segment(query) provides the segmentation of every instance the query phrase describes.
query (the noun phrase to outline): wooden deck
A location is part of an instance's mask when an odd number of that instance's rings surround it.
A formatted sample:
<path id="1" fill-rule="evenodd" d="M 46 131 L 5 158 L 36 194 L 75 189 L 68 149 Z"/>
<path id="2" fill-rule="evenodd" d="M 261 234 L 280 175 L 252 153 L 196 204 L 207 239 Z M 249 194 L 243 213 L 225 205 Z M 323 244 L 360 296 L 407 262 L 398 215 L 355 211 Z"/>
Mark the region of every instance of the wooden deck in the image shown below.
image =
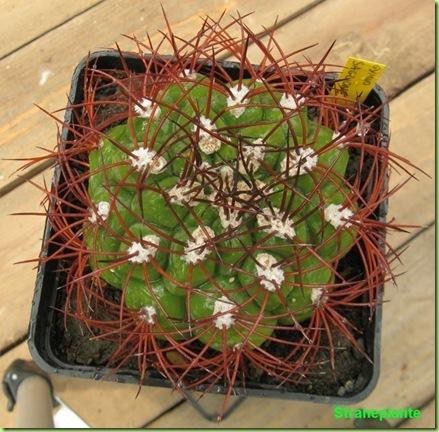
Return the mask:
<path id="1" fill-rule="evenodd" d="M 0 118 L 0 293 L 0 375 L 13 359 L 30 357 L 25 342 L 36 271 L 29 265 L 12 265 L 17 261 L 37 256 L 43 230 L 43 218 L 8 216 L 11 212 L 38 211 L 40 195 L 32 185 L 12 174 L 19 164 L 4 159 L 36 155 L 36 146 L 51 148 L 55 144 L 56 128 L 33 104 L 54 110 L 65 105 L 72 71 L 80 59 L 90 51 L 111 46 L 117 40 L 125 49 L 130 45 L 119 35 L 136 33 L 141 38 L 149 31 L 154 37 L 164 25 L 158 0 L 78 0 L 73 2 L 37 0 L 0 0 L 0 99 L 2 110 Z M 177 33 L 184 36 L 192 33 L 198 24 L 199 16 L 206 14 L 217 16 L 225 9 L 233 13 L 238 8 L 241 13 L 257 11 L 247 20 L 252 27 L 271 26 L 278 15 L 278 39 L 286 52 L 318 41 L 320 46 L 308 54 L 315 58 L 336 38 L 337 42 L 330 60 L 341 65 L 349 54 L 384 63 L 389 67 L 380 83 L 391 98 L 391 149 L 405 156 L 433 177 L 434 173 L 434 3 L 430 0 L 278 0 L 271 2 L 252 0 L 186 0 L 182 2 L 164 0 L 163 4 Z M 383 329 L 381 375 L 376 390 L 359 406 L 374 408 L 422 407 L 423 419 L 404 423 L 404 428 L 435 427 L 434 323 L 434 180 L 420 174 L 417 181 L 412 179 L 390 203 L 389 218 L 419 226 L 407 234 L 393 235 L 390 240 L 394 248 L 406 250 L 397 272 L 402 273 L 398 287 L 387 285 Z M 53 376 L 55 391 L 93 427 L 201 427 L 331 428 L 352 427 L 351 423 L 334 419 L 331 406 L 290 401 L 247 399 L 229 419 L 218 425 L 206 422 L 177 394 L 164 389 L 145 388 L 135 400 L 136 386 L 80 380 Z M 0 398 L 0 427 L 14 426 L 14 414 L 5 412 L 6 402 L 2 394 Z M 51 171 L 43 164 L 30 174 L 35 181 L 50 180 Z M 203 398 L 204 406 L 213 408 L 219 401 L 217 396 Z M 392 186 L 405 178 L 393 171 Z"/>

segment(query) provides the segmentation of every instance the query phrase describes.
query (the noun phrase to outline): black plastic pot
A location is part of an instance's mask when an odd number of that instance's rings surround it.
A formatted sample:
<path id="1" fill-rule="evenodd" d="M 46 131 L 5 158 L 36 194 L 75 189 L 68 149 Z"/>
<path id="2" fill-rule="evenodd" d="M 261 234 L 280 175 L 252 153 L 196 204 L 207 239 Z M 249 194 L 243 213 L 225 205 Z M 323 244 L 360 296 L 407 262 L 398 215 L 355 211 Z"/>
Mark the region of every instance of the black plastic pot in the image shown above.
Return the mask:
<path id="1" fill-rule="evenodd" d="M 79 365 L 66 363 L 56 356 L 51 336 L 54 329 L 56 313 L 54 309 L 59 294 L 59 262 L 51 261 L 46 264 L 41 264 L 38 270 L 29 330 L 29 346 L 33 359 L 46 372 L 97 380 L 104 379 L 124 383 L 138 383 L 139 377 L 136 370 L 120 370 L 113 374 L 109 368 Z M 245 388 L 235 388 L 235 393 L 240 395 L 300 400 L 334 404 L 358 402 L 368 396 L 375 386 L 379 375 L 381 326 L 382 306 L 379 304 L 372 320 L 369 319 L 369 311 L 365 309 L 361 319 L 365 350 L 374 363 L 372 364 L 364 358 L 360 359 L 363 378 L 361 389 L 355 390 L 344 396 L 318 395 L 307 393 L 292 392 L 285 388 L 279 388 L 273 385 L 247 382 Z M 73 103 L 82 102 L 84 70 L 88 61 L 99 69 L 121 69 L 122 65 L 118 54 L 111 51 L 98 51 L 80 62 L 73 75 L 69 99 Z M 384 148 L 388 146 L 389 134 L 388 125 L 389 111 L 384 92 L 380 87 L 376 86 L 368 97 L 366 104 L 376 106 L 383 104 L 380 121 L 378 126 L 383 138 L 380 145 Z M 167 387 L 171 387 L 170 383 L 157 373 L 153 372 L 145 381 L 143 385 Z M 135 72 L 144 72 L 144 66 L 140 60 L 131 54 L 126 54 L 125 59 L 129 67 Z M 235 72 L 237 79 L 239 67 L 236 63 L 223 62 L 223 66 L 232 76 Z M 385 221 L 387 210 L 387 203 L 382 203 L 375 215 L 377 219 Z M 52 235 L 52 228 L 47 221 L 42 244 Z M 55 169 L 52 185 L 56 185 L 60 180 L 60 169 Z M 224 393 L 225 389 L 220 386 L 214 386 L 208 390 L 213 393 Z M 65 115 L 66 124 L 72 122 L 72 112 L 68 109 Z M 70 139 L 69 130 L 63 129 L 63 138 Z M 44 256 L 54 252 L 50 248 L 43 251 Z M 378 300 L 382 300 L 383 286 L 378 293 Z"/>

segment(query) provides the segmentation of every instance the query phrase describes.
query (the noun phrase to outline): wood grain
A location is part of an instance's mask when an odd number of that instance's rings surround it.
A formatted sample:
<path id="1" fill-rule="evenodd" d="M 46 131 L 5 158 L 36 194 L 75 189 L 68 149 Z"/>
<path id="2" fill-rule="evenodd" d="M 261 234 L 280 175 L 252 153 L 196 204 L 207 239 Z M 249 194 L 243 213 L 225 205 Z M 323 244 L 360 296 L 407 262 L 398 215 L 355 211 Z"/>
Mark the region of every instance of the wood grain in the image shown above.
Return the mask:
<path id="1" fill-rule="evenodd" d="M 416 175 L 416 179 L 411 178 L 397 194 L 394 199 L 390 197 L 388 219 L 394 218 L 398 223 L 416 225 L 422 227 L 434 220 L 435 216 L 434 198 L 435 152 L 434 117 L 435 108 L 434 93 L 435 86 L 434 75 L 432 74 L 418 83 L 392 102 L 390 106 L 390 121 L 391 135 L 390 150 L 404 157 L 426 172 L 430 177 L 413 169 L 409 171 Z M 404 182 L 409 177 L 400 170 L 393 170 L 389 185 L 391 189 Z M 408 234 L 393 232 L 387 238 L 393 245 L 397 245 L 408 238 Z"/>
<path id="2" fill-rule="evenodd" d="M 124 1 L 108 0 L 71 20 L 61 27 L 50 32 L 1 61 L 2 78 L 0 82 L 0 102 L 2 106 L 2 115 L 0 121 L 0 190 L 12 180 L 10 176 L 20 164 L 5 159 L 27 157 L 40 153 L 35 149 L 38 145 L 50 149 L 55 145 L 56 129 L 54 124 L 33 105 L 38 104 L 50 112 L 66 105 L 72 73 L 76 65 L 89 52 L 113 46 L 116 40 L 124 49 L 134 50 L 135 46 L 120 34 L 136 34 L 141 39 L 145 37 L 148 30 L 154 40 L 158 39 L 158 30 L 165 30 L 166 26 L 160 10 L 160 0 L 153 0 L 146 2 L 142 0 Z M 234 13 L 238 7 L 242 14 L 258 10 L 247 21 L 260 32 L 262 24 L 271 27 L 277 16 L 282 20 L 307 8 L 322 0 L 280 0 L 276 2 L 276 8 L 257 8 L 261 3 L 257 0 L 211 0 L 203 2 L 195 0 L 186 0 L 183 7 L 175 7 L 176 3 L 171 0 L 163 0 L 163 4 L 176 33 L 183 37 L 192 36 L 199 27 L 201 22 L 200 16 L 207 14 L 217 18 L 224 10 Z"/>
<path id="3" fill-rule="evenodd" d="M 162 412 L 176 404 L 182 398 L 177 394 L 167 389 L 144 387 L 136 399 L 138 387 L 132 384 L 120 384 L 108 382 L 99 382 L 65 377 L 58 375 L 51 375 L 55 393 L 91 427 L 98 428 L 139 428 L 155 418 Z M 22 343 L 18 346 L 0 358 L 0 370 L 2 374 L 12 361 L 18 358 L 29 359 L 30 355 L 26 343 Z M 3 428 L 15 426 L 15 413 L 6 413 L 6 399 L 4 393 L 0 391 L 0 423 Z"/>
<path id="4" fill-rule="evenodd" d="M 434 342 L 435 338 L 434 321 L 434 262 L 429 257 L 434 247 L 434 228 L 431 228 L 414 240 L 405 257 L 405 264 L 400 270 L 408 272 L 399 279 L 399 288 L 387 285 L 385 298 L 390 301 L 384 305 L 381 372 L 377 387 L 365 401 L 353 406 L 378 409 L 391 408 L 416 407 L 433 395 L 435 390 L 434 377 Z M 202 428 L 213 427 L 228 428 L 338 428 L 352 427 L 352 421 L 334 419 L 332 406 L 291 401 L 250 398 L 245 401 L 229 418 L 217 425 L 206 421 L 197 415 L 188 403 L 183 404 L 148 425 L 152 428 Z M 219 406 L 221 395 L 208 395 L 203 404 L 206 408 L 213 410 Z"/>
<path id="5" fill-rule="evenodd" d="M 98 3 L 98 0 L 77 0 L 73 2 L 67 2 L 63 0 L 34 0 L 29 8 L 29 0 L 0 0 L 0 9 L 2 12 L 0 16 L 0 25 L 2 41 L 0 49 L 0 58 L 17 49 L 37 38 L 58 25 Z"/>
<path id="6" fill-rule="evenodd" d="M 38 257 L 41 247 L 44 225 L 44 217 L 36 216 L 13 216 L 12 213 L 16 213 L 29 211 L 36 212 L 43 212 L 40 202 L 42 198 L 42 192 L 28 182 L 19 188 L 14 193 L 8 194 L 0 199 L 0 236 L 2 240 L 0 244 L 0 268 L 4 268 L 0 288 L 2 301 L 0 307 L 0 318 L 3 322 L 0 328 L 0 349 L 3 349 L 23 336 L 27 330 L 30 314 L 36 274 L 35 264 L 13 264 L 17 262 Z M 44 184 L 44 179 L 50 185 L 52 173 L 50 169 L 33 179 L 39 184 Z"/>

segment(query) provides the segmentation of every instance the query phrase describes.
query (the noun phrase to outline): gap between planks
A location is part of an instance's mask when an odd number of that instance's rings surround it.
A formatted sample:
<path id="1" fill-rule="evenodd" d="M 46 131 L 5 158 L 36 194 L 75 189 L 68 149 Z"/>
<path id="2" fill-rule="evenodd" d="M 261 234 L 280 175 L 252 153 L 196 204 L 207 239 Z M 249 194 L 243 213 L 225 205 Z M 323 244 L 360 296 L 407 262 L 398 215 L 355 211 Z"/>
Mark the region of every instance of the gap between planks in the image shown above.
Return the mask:
<path id="1" fill-rule="evenodd" d="M 14 24 L 14 29 L 6 28 L 6 34 L 2 35 L 7 43 L 9 48 L 2 47 L 10 51 L 0 52 L 0 61 L 15 53 L 48 34 L 83 14 L 88 12 L 101 4 L 107 0 L 101 0 L 93 2 L 89 5 L 90 1 L 88 0 L 77 1 L 73 4 L 68 4 L 76 7 L 71 10 L 71 14 L 65 11 L 61 17 L 61 21 L 55 23 L 35 35 L 33 31 L 27 40 L 22 31 L 17 40 L 16 24 L 17 16 L 21 18 L 27 11 L 31 10 L 32 12 L 30 17 L 35 19 L 38 18 L 47 18 L 47 4 L 35 2 L 31 9 L 26 1 L 22 0 L 13 5 L 2 0 L 0 3 L 0 8 L 4 11 L 9 7 L 16 10 L 11 13 L 7 9 L 2 18 L 9 24 Z M 308 4 L 306 4 L 300 9 L 288 16 L 279 20 L 275 25 L 279 27 L 294 19 L 325 0 L 313 0 Z M 59 5 L 52 2 L 50 6 L 51 11 L 58 8 L 62 5 L 65 8 L 66 3 L 63 0 Z M 25 23 L 21 23 L 20 28 L 26 28 Z M 85 7 L 80 10 L 81 2 Z M 268 31 L 273 27 L 268 27 Z"/>
<path id="2" fill-rule="evenodd" d="M 410 419 L 402 422 L 397 426 L 400 428 L 418 429 L 425 428 L 430 428 L 437 429 L 436 416 L 436 399 L 434 395 L 433 397 L 429 399 L 422 405 L 418 407 L 421 411 L 421 417 L 418 419 Z"/>

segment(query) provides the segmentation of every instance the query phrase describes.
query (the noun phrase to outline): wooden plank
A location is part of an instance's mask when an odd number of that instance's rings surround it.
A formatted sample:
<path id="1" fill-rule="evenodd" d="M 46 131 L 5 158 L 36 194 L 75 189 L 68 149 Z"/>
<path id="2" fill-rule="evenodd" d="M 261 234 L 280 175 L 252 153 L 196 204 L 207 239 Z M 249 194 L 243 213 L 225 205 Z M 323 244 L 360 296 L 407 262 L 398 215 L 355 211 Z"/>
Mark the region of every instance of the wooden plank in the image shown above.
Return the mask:
<path id="1" fill-rule="evenodd" d="M 425 428 L 436 429 L 436 401 L 432 400 L 425 406 L 421 410 L 421 417 L 417 419 L 412 419 L 405 422 L 399 427 L 403 428 L 416 429 Z"/>
<path id="2" fill-rule="evenodd" d="M 433 2 L 423 1 L 414 3 L 413 0 L 391 1 L 371 0 L 367 1 L 359 0 L 332 0 L 321 4 L 279 29 L 277 38 L 286 53 L 316 43 L 320 45 L 307 51 L 308 57 L 317 60 L 326 52 L 332 42 L 336 43 L 327 61 L 340 65 L 344 65 L 347 57 L 351 55 L 376 61 L 387 65 L 387 69 L 380 82 L 389 96 L 393 96 L 419 77 L 434 69 L 434 40 L 434 23 L 435 11 Z M 255 46 L 249 49 L 249 55 L 255 55 Z M 303 56 L 299 56 L 297 60 L 303 60 Z"/>
<path id="3" fill-rule="evenodd" d="M 434 227 L 414 239 L 405 257 L 405 264 L 400 270 L 408 272 L 399 279 L 399 288 L 387 285 L 385 298 L 391 301 L 384 306 L 381 372 L 377 387 L 367 399 L 355 406 L 374 409 L 415 407 L 434 395 L 435 388 L 434 377 L 434 342 L 435 338 L 434 321 L 434 260 L 429 258 L 434 247 Z M 246 400 L 229 418 L 217 425 L 206 421 L 196 414 L 188 403 L 182 404 L 147 426 L 153 428 L 203 428 L 212 427 L 255 428 L 259 427 L 274 428 L 334 428 L 339 429 L 352 426 L 352 421 L 334 419 L 333 406 L 292 401 L 274 400 L 252 398 Z M 221 396 L 211 394 L 203 403 L 207 409 L 219 406 Z"/>
<path id="4" fill-rule="evenodd" d="M 21 264 L 15 265 L 16 262 L 37 257 L 41 248 L 41 244 L 44 226 L 44 218 L 36 216 L 12 216 L 11 213 L 28 211 L 39 212 L 44 211 L 39 205 L 43 194 L 35 187 L 28 183 L 21 187 L 14 193 L 8 194 L 0 199 L 0 236 L 2 240 L 0 246 L 0 265 L 3 269 L 2 282 L 0 289 L 2 300 L 0 307 L 0 318 L 2 322 L 0 329 L 0 349 L 3 349 L 24 335 L 27 329 L 35 282 L 36 271 L 33 264 Z M 50 185 L 52 172 L 48 170 L 45 174 L 37 176 L 34 180 L 42 185 L 44 177 Z"/>
<path id="5" fill-rule="evenodd" d="M 410 160 L 416 165 L 427 173 L 431 178 L 414 170 L 410 171 L 416 174 L 417 180 L 412 179 L 398 192 L 394 199 L 390 197 L 388 219 L 395 218 L 397 222 L 422 226 L 434 220 L 435 216 L 434 197 L 435 155 L 435 142 L 434 121 L 435 103 L 434 98 L 435 86 L 434 75 L 432 74 L 405 92 L 402 96 L 395 99 L 390 106 L 390 115 L 391 135 L 390 150 Z M 394 170 L 391 175 L 390 189 L 401 183 L 407 178 L 406 174 Z M 387 238 L 394 246 L 407 239 L 407 234 L 394 232 Z M 415 205 L 414 200 L 419 204 Z"/>
<path id="6" fill-rule="evenodd" d="M 162 412 L 171 407 L 180 400 L 180 396 L 168 389 L 144 387 L 136 399 L 138 386 L 134 384 L 120 384 L 108 382 L 99 382 L 65 377 L 60 375 L 51 375 L 55 393 L 71 408 L 80 415 L 87 424 L 94 428 L 139 428 L 155 418 Z M 26 359 L 31 358 L 25 342 L 18 346 L 0 358 L 0 376 L 3 376 L 4 371 L 12 361 L 18 358 Z M 3 428 L 15 426 L 15 413 L 6 413 L 6 399 L 4 393 L 0 391 L 0 423 Z"/>
<path id="7" fill-rule="evenodd" d="M 0 119 L 0 190 L 12 180 L 10 176 L 20 164 L 2 159 L 28 157 L 37 153 L 35 146 L 54 147 L 56 130 L 53 123 L 33 106 L 37 104 L 50 111 L 64 107 L 73 69 L 88 52 L 111 46 L 117 41 L 125 48 L 135 49 L 134 45 L 120 35 L 134 33 L 143 38 L 147 29 L 157 39 L 157 29 L 165 30 L 166 26 L 160 10 L 160 0 L 150 0 L 146 6 L 145 0 L 133 0 L 129 4 L 115 0 L 108 0 L 75 18 L 1 61 L 2 79 L 0 83 L 0 98 L 3 114 Z M 176 33 L 183 37 L 192 36 L 201 23 L 199 16 L 207 14 L 217 18 L 224 10 L 235 13 L 236 3 L 226 3 L 222 0 L 212 0 L 205 2 L 193 0 L 184 2 L 184 7 L 173 7 L 175 2 L 167 0 L 163 4 Z M 255 0 L 242 0 L 239 5 L 240 12 L 244 14 L 259 9 L 248 21 L 261 31 L 261 25 L 271 26 L 278 15 L 281 20 L 307 9 L 322 0 L 279 0 L 276 4 L 276 8 L 258 8 L 259 2 Z M 30 59 L 33 67 L 28 67 Z M 42 81 L 44 75 L 47 79 Z"/>
<path id="8" fill-rule="evenodd" d="M 0 0 L 0 9 L 2 12 L 0 19 L 1 38 L 2 42 L 0 49 L 0 58 L 28 43 L 61 23 L 91 7 L 100 2 L 97 0 L 77 0 L 73 2 L 66 2 L 63 0 L 53 0 L 49 2 L 45 0 L 34 0 L 30 6 L 29 0 Z"/>

